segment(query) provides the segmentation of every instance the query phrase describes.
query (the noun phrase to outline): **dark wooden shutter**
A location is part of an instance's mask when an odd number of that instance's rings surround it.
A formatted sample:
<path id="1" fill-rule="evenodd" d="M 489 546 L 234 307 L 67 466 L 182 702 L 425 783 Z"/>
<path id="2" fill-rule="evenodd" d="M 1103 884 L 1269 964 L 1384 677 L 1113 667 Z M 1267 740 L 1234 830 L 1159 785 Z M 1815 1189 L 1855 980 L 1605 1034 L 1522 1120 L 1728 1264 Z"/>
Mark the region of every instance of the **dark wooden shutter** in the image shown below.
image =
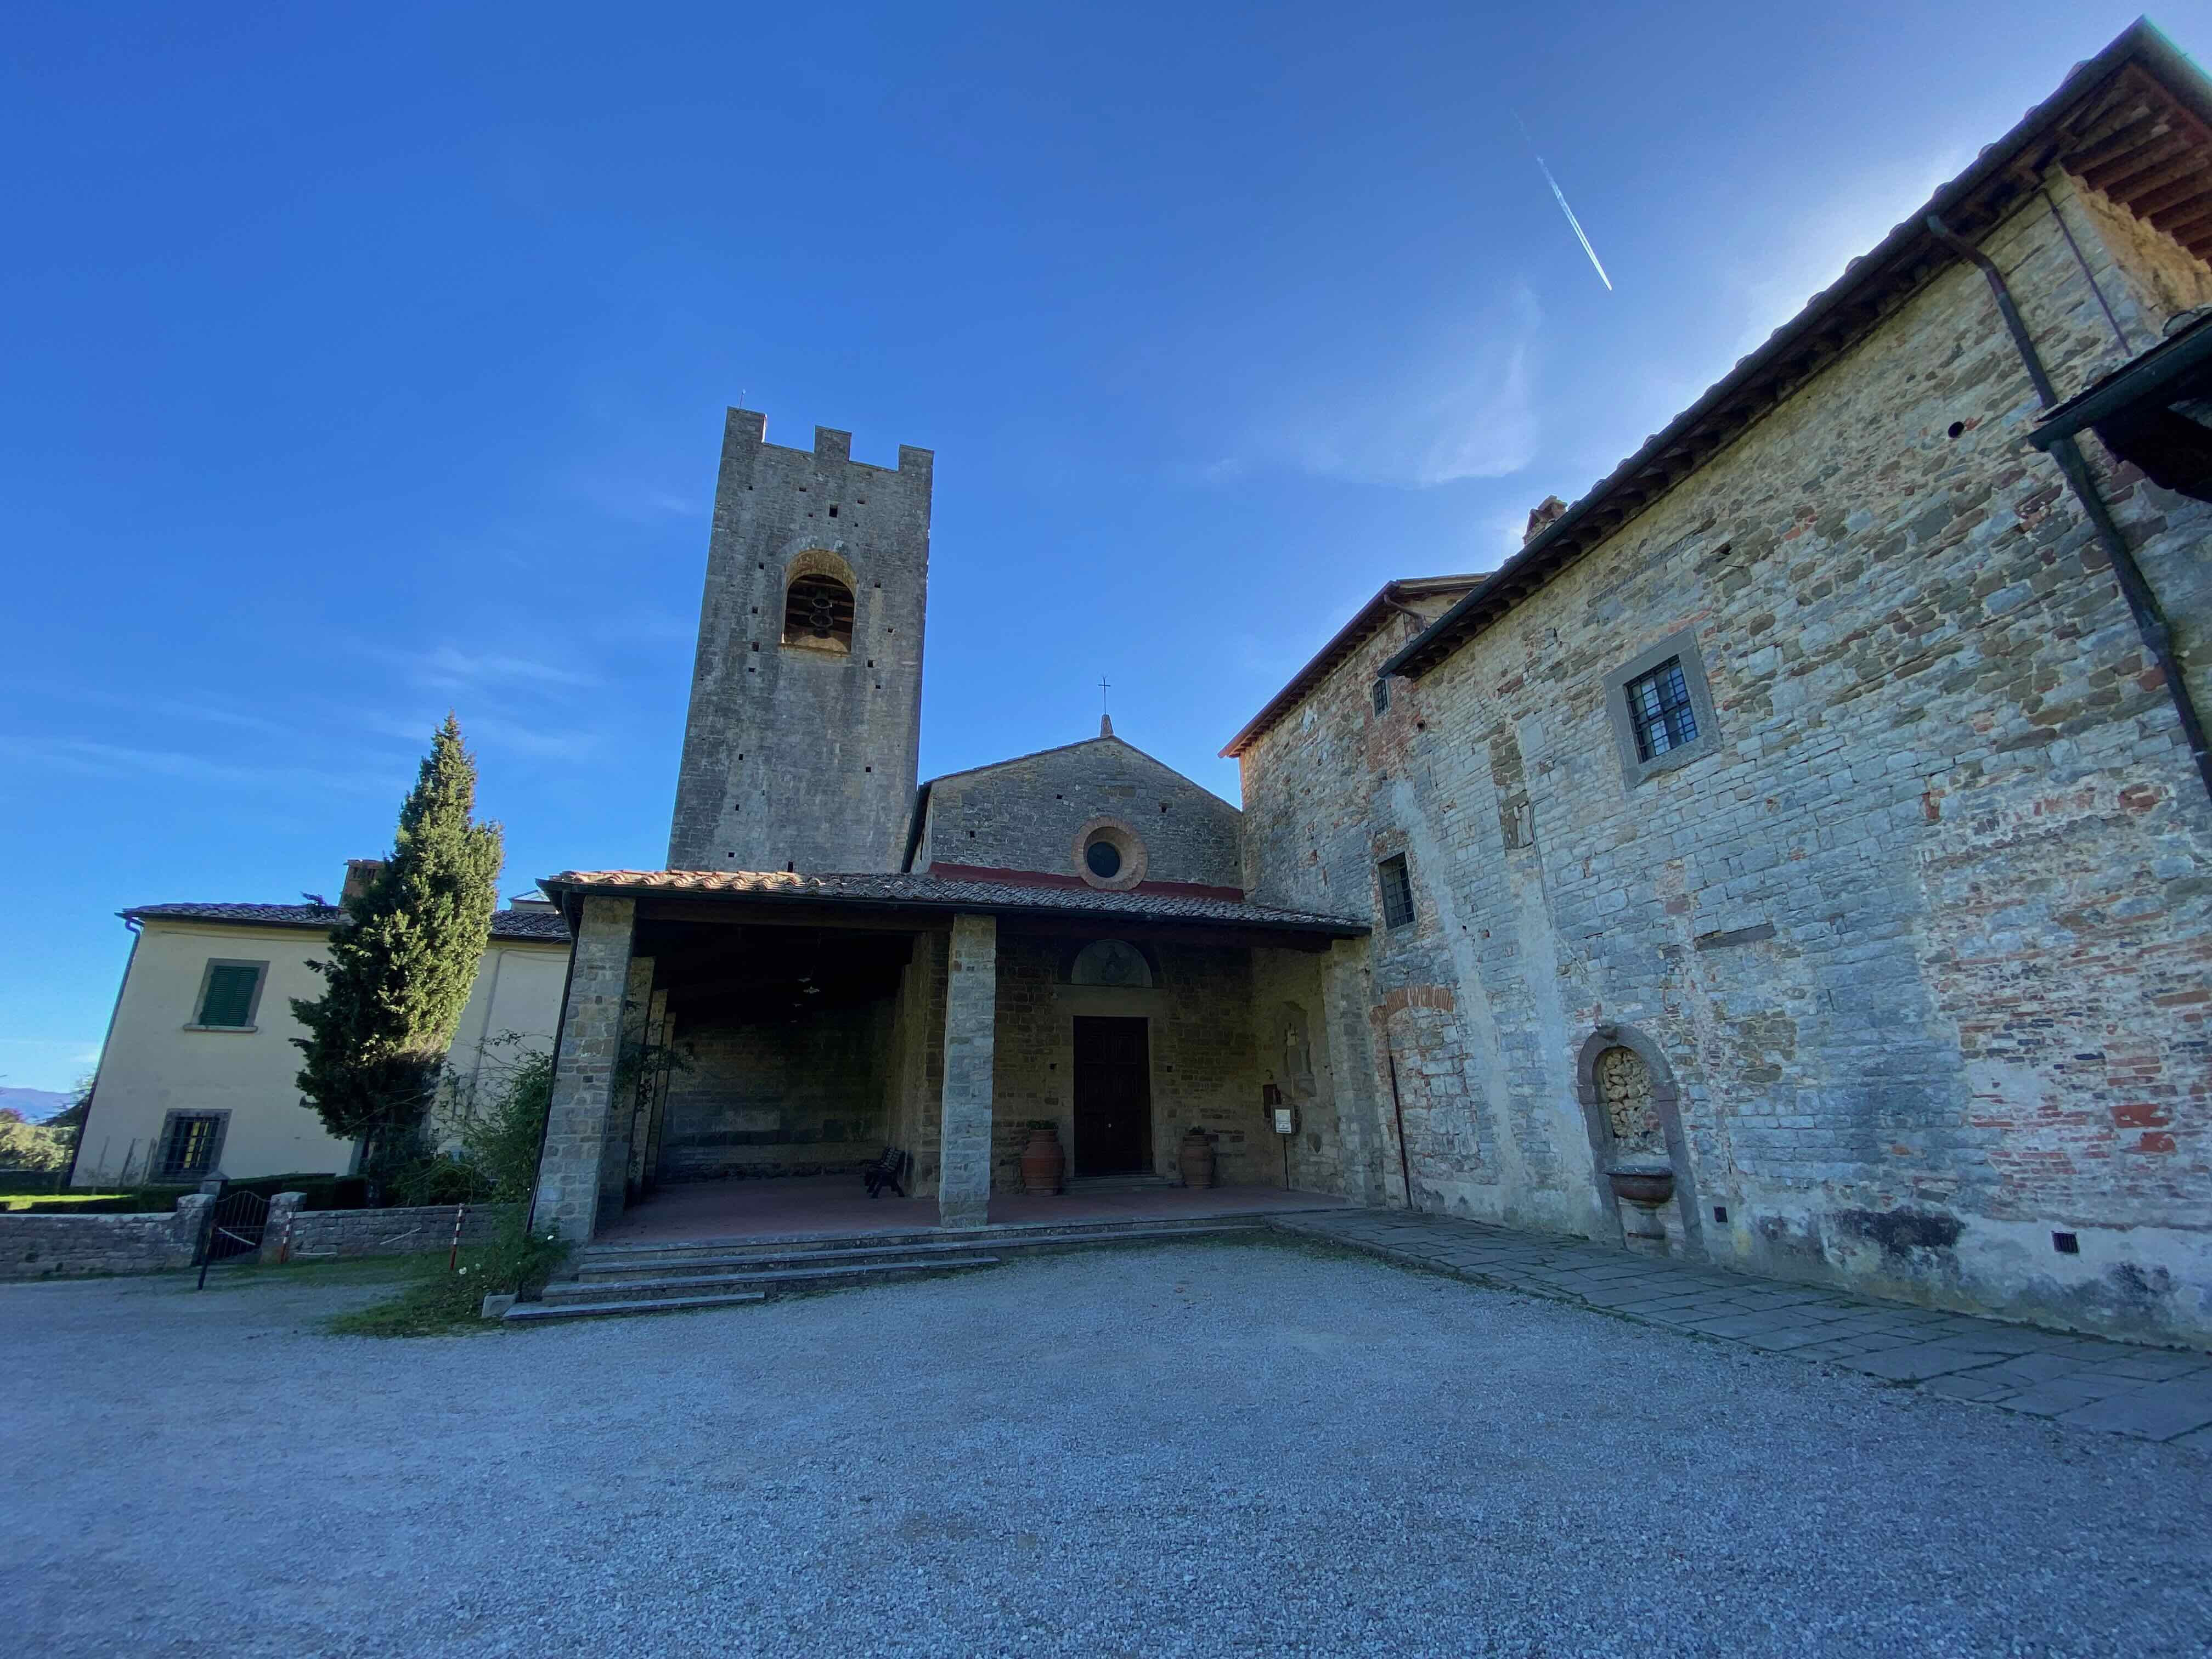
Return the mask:
<path id="1" fill-rule="evenodd" d="M 216 965 L 210 968 L 197 1024 L 208 1026 L 243 1027 L 248 1024 L 261 969 L 252 965 Z"/>

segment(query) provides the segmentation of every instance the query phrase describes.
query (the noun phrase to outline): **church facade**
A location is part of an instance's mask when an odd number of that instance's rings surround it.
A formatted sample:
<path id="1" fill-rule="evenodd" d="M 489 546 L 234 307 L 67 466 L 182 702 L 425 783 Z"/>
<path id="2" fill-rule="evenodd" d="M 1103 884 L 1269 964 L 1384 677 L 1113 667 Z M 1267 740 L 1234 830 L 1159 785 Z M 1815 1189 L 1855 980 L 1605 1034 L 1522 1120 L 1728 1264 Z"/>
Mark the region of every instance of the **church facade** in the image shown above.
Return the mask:
<path id="1" fill-rule="evenodd" d="M 567 872 L 544 885 L 568 915 L 576 941 L 537 1202 L 538 1217 L 580 1239 L 664 1182 L 848 1172 L 895 1146 L 947 1226 L 982 1222 L 992 1192 L 1012 1189 L 1032 1127 L 1052 1125 L 1074 1178 L 1176 1175 L 1182 1141 L 1200 1130 L 1224 1182 L 1341 1184 L 1348 1158 L 1332 1101 L 1290 1148 L 1273 1130 L 1270 1089 L 1320 1095 L 1327 998 L 1364 1039 L 1357 952 L 1367 923 L 1324 908 L 1257 905 L 1245 896 L 1239 811 L 1113 734 L 921 783 L 916 764 L 933 457 L 902 447 L 896 470 L 852 461 L 848 434 L 818 428 L 809 451 L 770 445 L 757 412 L 729 413 L 668 869 Z"/>
<path id="2" fill-rule="evenodd" d="M 2141 24 L 2086 64 L 1757 351 L 1572 507 L 1548 501 L 1498 571 L 1389 582 L 1228 745 L 1243 769 L 1241 812 L 1112 735 L 921 784 L 915 767 L 932 458 L 907 448 L 894 470 L 853 463 L 845 435 L 819 429 L 811 451 L 769 446 L 759 415 L 729 416 L 669 868 L 570 872 L 544 883 L 576 939 L 536 1212 L 578 1239 L 664 1181 L 850 1169 L 888 1144 L 909 1152 L 946 1225 L 983 1220 L 1034 1122 L 1054 1124 L 1075 1173 L 1173 1172 L 1189 1130 L 1204 1132 L 1225 1180 L 1291 1185 L 1944 1305 L 2164 1341 L 2212 1342 L 2212 762 L 2204 738 L 2212 570 L 2212 87 Z"/>

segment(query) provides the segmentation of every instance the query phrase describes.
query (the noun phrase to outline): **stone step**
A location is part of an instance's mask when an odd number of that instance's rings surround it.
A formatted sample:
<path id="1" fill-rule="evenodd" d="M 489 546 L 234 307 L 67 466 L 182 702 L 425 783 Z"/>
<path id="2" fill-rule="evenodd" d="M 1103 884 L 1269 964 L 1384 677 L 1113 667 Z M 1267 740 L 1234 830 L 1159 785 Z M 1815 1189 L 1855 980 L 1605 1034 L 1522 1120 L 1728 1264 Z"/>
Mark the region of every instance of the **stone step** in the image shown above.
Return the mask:
<path id="1" fill-rule="evenodd" d="M 1064 1191 L 1070 1195 L 1133 1192 L 1152 1192 L 1182 1189 L 1181 1179 L 1156 1174 L 1141 1173 L 1069 1177 L 1064 1183 Z"/>
<path id="2" fill-rule="evenodd" d="M 729 1271 L 876 1261 L 957 1261 L 981 1252 L 993 1253 L 1166 1240 L 1257 1230 L 1254 1223 L 1235 1218 L 1213 1218 L 1205 1224 L 1170 1227 L 1131 1225 L 1114 1231 L 1071 1236 L 1054 1233 L 964 1237 L 914 1243 L 839 1243 L 808 1249 L 781 1249 L 761 1253 L 680 1249 L 668 1254 L 603 1258 L 586 1252 L 577 1267 L 578 1281 L 592 1285 L 623 1285 L 633 1277 L 707 1271 Z"/>
<path id="3" fill-rule="evenodd" d="M 932 1228 L 854 1234 L 797 1234 L 750 1237 L 709 1237 L 657 1243 L 592 1244 L 578 1253 L 578 1265 L 647 1260 L 672 1263 L 686 1256 L 755 1256 L 830 1249 L 965 1243 L 1001 1248 L 1035 1239 L 1071 1240 L 1139 1231 L 1167 1233 L 1265 1226 L 1266 1214 L 1180 1218 L 1111 1218 L 1074 1222 L 1012 1224 L 962 1229 Z"/>
<path id="4" fill-rule="evenodd" d="M 542 1294 L 544 1305 L 586 1304 L 613 1296 L 633 1299 L 678 1298 L 709 1292 L 751 1290 L 772 1295 L 780 1290 L 823 1289 L 904 1275 L 951 1272 L 1000 1265 L 997 1256 L 973 1255 L 951 1259 L 927 1259 L 785 1266 L 769 1268 L 607 1281 L 556 1281 L 547 1285 Z"/>
<path id="5" fill-rule="evenodd" d="M 517 1303 L 501 1316 L 504 1322 L 527 1323 L 732 1306 L 764 1302 L 769 1298 L 765 1291 L 755 1291 L 668 1298 L 550 1303 Z"/>

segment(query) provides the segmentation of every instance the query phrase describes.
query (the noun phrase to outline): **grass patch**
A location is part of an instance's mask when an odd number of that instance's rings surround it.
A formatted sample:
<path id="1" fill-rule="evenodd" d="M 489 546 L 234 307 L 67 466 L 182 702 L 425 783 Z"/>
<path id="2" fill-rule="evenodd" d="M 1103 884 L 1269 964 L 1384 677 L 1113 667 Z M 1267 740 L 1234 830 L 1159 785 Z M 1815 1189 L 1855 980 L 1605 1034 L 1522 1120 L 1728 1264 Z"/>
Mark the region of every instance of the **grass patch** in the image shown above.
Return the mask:
<path id="1" fill-rule="evenodd" d="M 207 1291 L 293 1283 L 342 1285 L 356 1283 L 398 1283 L 411 1279 L 419 1266 L 420 1257 L 380 1255 L 334 1259 L 304 1258 L 283 1263 L 235 1261 L 215 1264 L 206 1277 Z M 191 1267 L 175 1276 L 197 1278 L 198 1269 Z M 436 1259 L 442 1267 L 445 1259 L 442 1255 Z"/>
<path id="2" fill-rule="evenodd" d="M 94 1203 L 106 1204 L 131 1196 L 124 1193 L 85 1191 L 82 1193 L 42 1194 L 0 1196 L 0 1210 L 20 1211 L 27 1209 L 34 1203 L 43 1206 L 78 1206 Z"/>
<path id="3" fill-rule="evenodd" d="M 380 1337 L 420 1337 L 488 1328 L 479 1316 L 484 1296 L 540 1289 L 567 1254 L 567 1246 L 551 1233 L 533 1237 L 525 1233 L 519 1215 L 487 1243 L 462 1249 L 457 1267 L 450 1267 L 445 1253 L 411 1258 L 407 1278 L 394 1297 L 332 1318 L 327 1328 L 336 1334 Z"/>

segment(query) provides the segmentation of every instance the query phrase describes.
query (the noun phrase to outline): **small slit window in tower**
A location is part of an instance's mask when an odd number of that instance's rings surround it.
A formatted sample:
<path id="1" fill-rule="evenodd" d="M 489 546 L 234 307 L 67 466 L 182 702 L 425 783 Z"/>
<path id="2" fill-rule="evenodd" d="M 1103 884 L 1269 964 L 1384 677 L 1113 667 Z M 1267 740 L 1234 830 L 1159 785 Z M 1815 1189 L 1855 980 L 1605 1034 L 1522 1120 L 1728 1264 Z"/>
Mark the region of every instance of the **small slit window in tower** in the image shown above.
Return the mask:
<path id="1" fill-rule="evenodd" d="M 1406 926 L 1414 920 L 1414 908 L 1407 859 L 1402 854 L 1382 860 L 1377 867 L 1386 925 L 1392 931 Z"/>
<path id="2" fill-rule="evenodd" d="M 782 638 L 784 645 L 845 653 L 850 652 L 854 623 L 854 598 L 849 589 L 834 577 L 816 574 L 797 577 L 788 590 Z"/>
<path id="3" fill-rule="evenodd" d="M 1675 656 L 1624 687 L 1640 760 L 1646 760 L 1695 741 L 1698 729 L 1680 658 Z"/>
<path id="4" fill-rule="evenodd" d="M 1375 681 L 1372 690 L 1373 712 L 1379 716 L 1387 713 L 1390 703 L 1390 691 L 1388 678 L 1379 678 Z"/>

